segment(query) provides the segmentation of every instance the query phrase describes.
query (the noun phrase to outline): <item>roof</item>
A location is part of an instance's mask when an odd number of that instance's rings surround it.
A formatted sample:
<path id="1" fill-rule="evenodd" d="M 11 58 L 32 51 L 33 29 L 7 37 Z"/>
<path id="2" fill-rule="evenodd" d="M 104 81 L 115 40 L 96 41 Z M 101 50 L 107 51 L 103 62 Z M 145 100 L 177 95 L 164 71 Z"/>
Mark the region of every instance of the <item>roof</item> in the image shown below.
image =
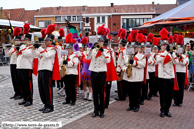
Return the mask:
<path id="1" fill-rule="evenodd" d="M 166 12 L 178 6 L 175 4 L 156 4 L 155 6 L 156 14 L 161 14 Z"/>
<path id="2" fill-rule="evenodd" d="M 3 9 L 7 18 L 9 17 L 9 11 L 10 13 L 10 20 L 12 20 L 19 21 L 22 14 L 24 12 L 24 8 L 21 8 L 17 9 Z"/>
<path id="3" fill-rule="evenodd" d="M 155 10 L 153 8 L 152 10 L 152 5 L 150 4 L 141 4 L 139 5 L 114 5 L 114 13 L 144 13 L 153 12 L 154 14 Z"/>
<path id="4" fill-rule="evenodd" d="M 178 6 L 179 6 L 189 1 L 190 0 L 177 0 L 177 2 Z"/>
<path id="5" fill-rule="evenodd" d="M 66 7 L 44 7 L 40 8 L 39 12 L 35 15 L 37 16 L 38 15 L 81 15 L 82 13 L 82 6 L 70 6 Z"/>
<path id="6" fill-rule="evenodd" d="M 86 12 L 83 14 L 89 14 L 102 13 L 112 13 L 112 7 L 108 6 L 95 6 L 91 7 L 92 6 L 86 8 Z"/>
<path id="7" fill-rule="evenodd" d="M 36 15 L 37 11 L 38 10 L 25 10 L 24 14 L 23 14 L 21 19 L 19 20 L 24 22 L 27 21 L 29 22 L 27 23 L 32 23 L 30 24 L 34 25 L 34 16 Z"/>

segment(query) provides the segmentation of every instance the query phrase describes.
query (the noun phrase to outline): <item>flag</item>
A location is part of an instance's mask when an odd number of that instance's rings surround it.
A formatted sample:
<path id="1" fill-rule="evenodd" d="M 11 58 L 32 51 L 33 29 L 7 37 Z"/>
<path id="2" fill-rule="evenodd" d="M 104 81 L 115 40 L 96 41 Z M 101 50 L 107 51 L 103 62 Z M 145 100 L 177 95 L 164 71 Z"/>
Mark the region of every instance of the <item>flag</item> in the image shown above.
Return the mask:
<path id="1" fill-rule="evenodd" d="M 67 27 L 69 28 L 69 33 L 72 33 L 73 37 L 71 38 L 75 38 L 73 39 L 78 38 L 79 38 L 79 34 L 80 35 L 78 30 L 75 26 L 71 25 L 69 21 L 65 19 L 67 23 Z"/>

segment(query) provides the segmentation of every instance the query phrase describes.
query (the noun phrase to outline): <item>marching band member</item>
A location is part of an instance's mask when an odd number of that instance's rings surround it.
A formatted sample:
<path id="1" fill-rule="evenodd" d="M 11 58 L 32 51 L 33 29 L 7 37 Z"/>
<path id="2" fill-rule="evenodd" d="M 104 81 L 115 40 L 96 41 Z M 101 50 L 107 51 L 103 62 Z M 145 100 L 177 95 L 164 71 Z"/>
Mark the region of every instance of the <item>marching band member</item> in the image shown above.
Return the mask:
<path id="1" fill-rule="evenodd" d="M 179 62 L 175 65 L 176 69 L 176 71 L 178 86 L 179 90 L 174 91 L 174 102 L 173 106 L 177 106 L 181 107 L 183 102 L 184 93 L 184 89 L 185 75 L 187 67 L 189 63 L 188 56 L 184 53 L 179 54 L 177 55 L 179 60 Z M 177 38 L 177 45 L 179 48 L 182 47 L 184 38 L 182 35 L 179 35 Z"/>
<path id="2" fill-rule="evenodd" d="M 123 72 L 121 68 L 121 64 L 124 56 L 126 53 L 125 47 L 128 41 L 125 40 L 126 35 L 126 31 L 123 29 L 119 29 L 119 33 L 118 36 L 120 36 L 119 41 L 120 39 L 119 44 L 119 48 L 120 48 L 118 53 L 117 66 L 116 70 L 119 78 L 119 80 L 117 80 L 117 87 L 118 97 L 115 98 L 115 100 L 119 100 L 123 101 L 126 100 L 126 90 L 124 86 L 122 84 L 123 76 Z M 123 33 L 122 35 L 120 34 Z"/>
<path id="3" fill-rule="evenodd" d="M 148 89 L 148 85 L 149 77 L 147 67 L 148 60 L 147 55 L 146 56 L 145 54 L 145 38 L 143 34 L 142 33 L 138 33 L 137 37 L 140 44 L 139 52 L 143 54 L 144 54 L 145 56 L 146 62 L 146 64 L 144 68 L 144 78 L 142 83 L 141 86 L 142 95 L 141 96 L 140 105 L 144 105 L 144 100 L 147 99 L 148 99 L 147 96 Z"/>
<path id="4" fill-rule="evenodd" d="M 143 82 L 144 76 L 144 68 L 146 64 L 146 55 L 145 55 L 141 52 L 138 51 L 138 48 L 139 44 L 135 43 L 137 34 L 138 31 L 135 31 L 131 32 L 131 47 L 134 47 L 130 49 L 134 49 L 134 54 L 130 55 L 124 55 L 124 59 L 121 67 L 124 72 L 122 84 L 126 86 L 126 91 L 128 92 L 129 98 L 129 108 L 126 110 L 129 111 L 134 110 L 134 112 L 138 112 L 140 107 L 139 104 L 141 96 L 141 83 Z M 142 39 L 140 40 L 139 38 L 139 43 L 142 43 L 143 40 Z M 144 37 L 143 38 L 144 40 Z"/>
<path id="5" fill-rule="evenodd" d="M 34 44 L 34 48 L 33 53 L 34 56 L 38 55 L 40 58 L 38 70 L 38 85 L 40 97 L 44 105 L 44 107 L 39 109 L 39 111 L 41 111 L 44 113 L 48 113 L 53 111 L 54 110 L 53 101 L 53 93 L 52 80 L 56 80 L 60 79 L 59 68 L 58 61 L 58 57 L 57 53 L 55 49 L 52 45 L 54 39 L 54 35 L 52 33 L 55 29 L 56 24 L 53 25 L 49 25 L 47 28 L 46 33 L 45 43 L 46 49 L 42 48 L 43 44 L 40 47 L 40 44 Z M 54 66 L 53 64 L 54 61 Z"/>
<path id="6" fill-rule="evenodd" d="M 66 94 L 66 101 L 62 103 L 65 104 L 70 104 L 70 101 L 72 106 L 75 105 L 77 93 L 76 83 L 76 79 L 78 75 L 78 73 L 77 66 L 79 62 L 78 58 L 78 54 L 77 56 L 73 51 L 73 47 L 75 51 L 78 51 L 79 49 L 79 47 L 77 43 L 73 45 L 72 40 L 72 34 L 70 33 L 66 36 L 66 40 L 65 41 L 67 45 L 66 46 L 66 50 L 68 50 L 68 54 L 66 60 L 62 61 L 64 62 L 62 63 L 66 65 L 66 75 L 64 77 L 65 88 Z"/>
<path id="7" fill-rule="evenodd" d="M 19 46 L 13 45 L 9 51 L 8 52 L 8 53 L 10 57 L 10 69 L 12 82 L 14 90 L 15 93 L 13 97 L 10 97 L 10 99 L 16 99 L 14 100 L 21 99 L 22 97 L 22 92 L 19 82 L 18 84 L 18 80 L 21 80 L 18 77 L 18 70 L 16 69 L 17 65 L 17 55 L 19 48 Z M 14 41 L 15 39 L 15 43 L 16 43 L 20 42 L 21 38 L 21 36 L 19 35 L 21 32 L 21 28 L 16 27 L 14 30 L 13 35 L 14 37 L 15 35 Z M 18 30 L 20 31 L 17 31 Z"/>
<path id="8" fill-rule="evenodd" d="M 64 29 L 62 28 L 59 29 L 59 35 L 61 36 L 58 36 L 58 45 L 55 46 L 55 47 L 57 51 L 59 61 L 63 59 L 60 58 L 62 58 L 61 54 L 61 50 L 65 49 L 64 48 L 64 40 L 62 39 L 65 35 Z M 59 79 L 57 82 L 57 87 L 60 91 L 61 88 L 63 88 L 63 80 L 62 77 L 60 81 Z"/>
<path id="9" fill-rule="evenodd" d="M 93 92 L 92 88 L 91 79 L 90 74 L 91 76 L 91 70 L 90 72 L 89 67 L 91 59 L 88 60 L 86 59 L 87 55 L 87 50 L 86 50 L 82 52 L 82 58 L 81 60 L 83 68 L 82 67 L 81 75 L 81 79 L 83 83 L 84 96 L 84 100 L 92 101 L 92 92 Z M 79 44 L 80 47 L 83 47 L 83 44 L 85 49 L 86 47 L 86 45 L 88 41 L 85 36 Z M 87 91 L 86 86 L 90 87 L 89 88 L 89 95 L 87 99 Z M 88 48 L 90 48 L 94 45 L 92 43 L 88 43 Z"/>
<path id="10" fill-rule="evenodd" d="M 159 52 L 159 47 L 158 49 L 159 43 L 159 39 L 158 38 L 154 38 L 153 41 L 152 54 L 153 52 L 155 56 L 154 57 L 154 61 L 155 59 L 156 63 L 153 70 L 153 67 L 148 68 L 151 69 L 148 71 L 152 71 L 150 72 L 155 71 L 154 80 L 153 95 L 151 96 L 155 97 L 159 97 L 157 93 L 158 91 L 158 65 L 156 60 L 155 57 Z"/>
<path id="11" fill-rule="evenodd" d="M 155 59 L 154 58 L 154 57 L 156 53 L 153 52 L 156 50 L 153 50 L 158 48 L 154 46 L 153 48 L 152 48 L 152 52 L 151 52 L 149 57 L 148 60 L 147 65 L 148 63 L 147 68 L 147 69 L 149 76 L 149 81 L 148 79 L 149 87 L 149 94 L 145 94 L 148 95 L 148 100 L 151 100 L 152 96 L 154 93 L 154 89 L 155 73 L 155 65 L 157 64 Z M 153 47 L 152 46 L 152 39 L 153 41 L 154 36 L 151 32 L 149 35 L 148 33 L 146 47 L 149 48 Z M 155 43 L 153 43 L 153 45 L 155 45 Z"/>
<path id="12" fill-rule="evenodd" d="M 106 39 L 104 40 L 103 49 L 108 51 L 109 54 L 110 52 L 110 63 L 107 63 L 107 69 L 106 76 L 105 91 L 105 108 L 108 108 L 110 99 L 110 91 L 112 83 L 112 81 L 118 80 L 119 79 L 116 71 L 115 66 L 116 66 L 114 60 L 115 53 L 114 53 L 113 49 L 108 47 L 108 43 L 109 39 Z"/>
<path id="13" fill-rule="evenodd" d="M 20 45 L 19 51 L 17 55 L 18 56 L 17 61 L 17 67 L 19 75 L 19 78 L 21 78 L 21 83 L 20 81 L 22 88 L 22 93 L 24 98 L 22 102 L 19 103 L 19 105 L 24 105 L 25 107 L 28 106 L 32 105 L 33 101 L 33 84 L 32 75 L 33 61 L 32 50 L 31 48 L 27 46 L 22 43 Z M 25 34 L 24 40 L 27 41 L 31 41 L 31 34 L 29 34 L 30 24 L 25 23 L 24 26 L 23 34 Z"/>
<path id="14" fill-rule="evenodd" d="M 93 91 L 93 92 L 94 112 L 92 116 L 93 117 L 95 117 L 99 115 L 99 111 L 100 113 L 100 117 L 103 118 L 104 116 L 105 107 L 104 100 L 104 87 L 106 80 L 106 75 L 107 67 L 106 63 L 109 63 L 110 61 L 110 53 L 108 53 L 108 51 L 103 49 L 102 47 L 103 45 L 103 39 L 100 39 L 97 44 L 96 42 L 93 47 L 89 50 L 87 58 L 88 60 L 91 59 L 91 62 L 89 68 L 92 72 L 91 73 L 91 80 Z M 98 35 L 104 35 L 105 30 L 104 25 L 98 27 Z"/>
<path id="15" fill-rule="evenodd" d="M 174 81 L 174 76 L 175 78 L 173 64 L 175 63 L 175 59 L 177 58 L 174 52 L 170 50 L 170 48 L 168 44 L 168 35 L 169 35 L 168 31 L 164 28 L 160 31 L 161 39 L 161 53 L 157 54 L 156 56 L 156 60 L 158 64 L 158 79 L 160 98 L 160 102 L 161 110 L 160 108 L 161 114 L 160 112 L 160 117 L 164 117 L 165 115 L 169 117 L 173 117 L 172 116 L 169 111 L 171 104 L 173 95 Z"/>

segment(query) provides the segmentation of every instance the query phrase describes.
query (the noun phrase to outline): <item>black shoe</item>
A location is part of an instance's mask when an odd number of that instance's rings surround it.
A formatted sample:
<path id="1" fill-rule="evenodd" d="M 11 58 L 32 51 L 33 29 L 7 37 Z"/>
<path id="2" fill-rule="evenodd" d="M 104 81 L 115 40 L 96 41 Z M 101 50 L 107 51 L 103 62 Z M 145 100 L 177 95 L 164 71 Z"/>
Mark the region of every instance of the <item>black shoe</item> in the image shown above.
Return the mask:
<path id="1" fill-rule="evenodd" d="M 174 106 L 178 106 L 175 102 L 173 105 Z"/>
<path id="2" fill-rule="evenodd" d="M 177 105 L 180 107 L 182 107 L 182 104 Z"/>
<path id="3" fill-rule="evenodd" d="M 169 113 L 171 112 L 166 112 L 165 115 L 169 117 L 171 117 L 173 116 Z"/>
<path id="4" fill-rule="evenodd" d="M 99 117 L 102 118 L 104 118 L 104 113 L 100 113 Z"/>
<path id="5" fill-rule="evenodd" d="M 71 105 L 74 106 L 75 104 L 75 102 L 71 102 Z"/>
<path id="6" fill-rule="evenodd" d="M 164 117 L 165 116 L 164 112 L 161 112 L 160 115 L 160 117 Z"/>
<path id="7" fill-rule="evenodd" d="M 129 107 L 127 110 L 128 111 L 130 111 L 134 109 L 134 108 Z"/>
<path id="8" fill-rule="evenodd" d="M 138 112 L 139 111 L 139 107 L 136 107 L 134 110 L 134 112 Z"/>
<path id="9" fill-rule="evenodd" d="M 40 107 L 39 111 L 43 111 L 47 108 L 45 107 L 41 108 Z"/>
<path id="10" fill-rule="evenodd" d="M 27 102 L 23 100 L 23 101 L 17 104 L 22 105 L 23 105 Z"/>
<path id="11" fill-rule="evenodd" d="M 122 99 L 118 97 L 116 97 L 115 100 L 121 101 L 125 101 L 125 99 Z"/>
<path id="12" fill-rule="evenodd" d="M 116 91 L 115 89 L 115 93 L 118 93 L 117 89 Z"/>
<path id="13" fill-rule="evenodd" d="M 70 102 L 69 101 L 65 101 L 61 104 L 70 104 Z"/>
<path id="14" fill-rule="evenodd" d="M 18 96 L 15 95 L 11 97 L 10 98 L 10 99 L 14 99 Z"/>
<path id="15" fill-rule="evenodd" d="M 150 101 L 151 99 L 151 97 L 148 97 L 150 98 L 146 99 Z"/>
<path id="16" fill-rule="evenodd" d="M 43 112 L 44 113 L 48 113 L 53 111 L 54 110 L 50 108 L 46 108 Z"/>
<path id="17" fill-rule="evenodd" d="M 108 109 L 108 105 L 105 105 L 105 108 Z"/>
<path id="18" fill-rule="evenodd" d="M 27 101 L 24 105 L 26 107 L 32 105 L 32 102 Z"/>
<path id="19" fill-rule="evenodd" d="M 93 117 L 95 117 L 99 115 L 97 113 L 93 113 L 92 116 Z"/>
<path id="20" fill-rule="evenodd" d="M 140 105 L 144 105 L 144 102 L 141 102 Z"/>
<path id="21" fill-rule="evenodd" d="M 155 97 L 159 97 L 159 95 L 157 94 L 155 94 Z"/>
<path id="22" fill-rule="evenodd" d="M 14 99 L 16 100 L 24 98 L 21 96 L 16 96 Z"/>

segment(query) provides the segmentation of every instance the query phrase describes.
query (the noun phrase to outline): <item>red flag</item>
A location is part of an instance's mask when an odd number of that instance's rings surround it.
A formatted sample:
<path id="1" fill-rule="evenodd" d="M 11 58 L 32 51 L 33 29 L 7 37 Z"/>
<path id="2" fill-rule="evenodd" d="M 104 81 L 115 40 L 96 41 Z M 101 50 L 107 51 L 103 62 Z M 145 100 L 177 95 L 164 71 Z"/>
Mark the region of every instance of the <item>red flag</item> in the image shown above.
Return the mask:
<path id="1" fill-rule="evenodd" d="M 38 58 L 34 58 L 33 62 L 34 62 L 33 70 L 33 74 L 37 76 L 38 72 Z"/>
<path id="2" fill-rule="evenodd" d="M 55 59 L 53 68 L 52 79 L 55 80 L 61 80 L 60 75 L 59 69 L 58 56 L 56 52 L 55 57 Z"/>
<path id="3" fill-rule="evenodd" d="M 148 61 L 146 57 L 146 64 L 144 68 L 144 78 L 143 83 L 146 84 L 146 80 L 147 70 L 147 61 Z"/>
<path id="4" fill-rule="evenodd" d="M 174 80 L 174 90 L 179 90 L 178 83 L 177 82 L 176 69 L 174 63 L 173 65 L 175 77 Z"/>

